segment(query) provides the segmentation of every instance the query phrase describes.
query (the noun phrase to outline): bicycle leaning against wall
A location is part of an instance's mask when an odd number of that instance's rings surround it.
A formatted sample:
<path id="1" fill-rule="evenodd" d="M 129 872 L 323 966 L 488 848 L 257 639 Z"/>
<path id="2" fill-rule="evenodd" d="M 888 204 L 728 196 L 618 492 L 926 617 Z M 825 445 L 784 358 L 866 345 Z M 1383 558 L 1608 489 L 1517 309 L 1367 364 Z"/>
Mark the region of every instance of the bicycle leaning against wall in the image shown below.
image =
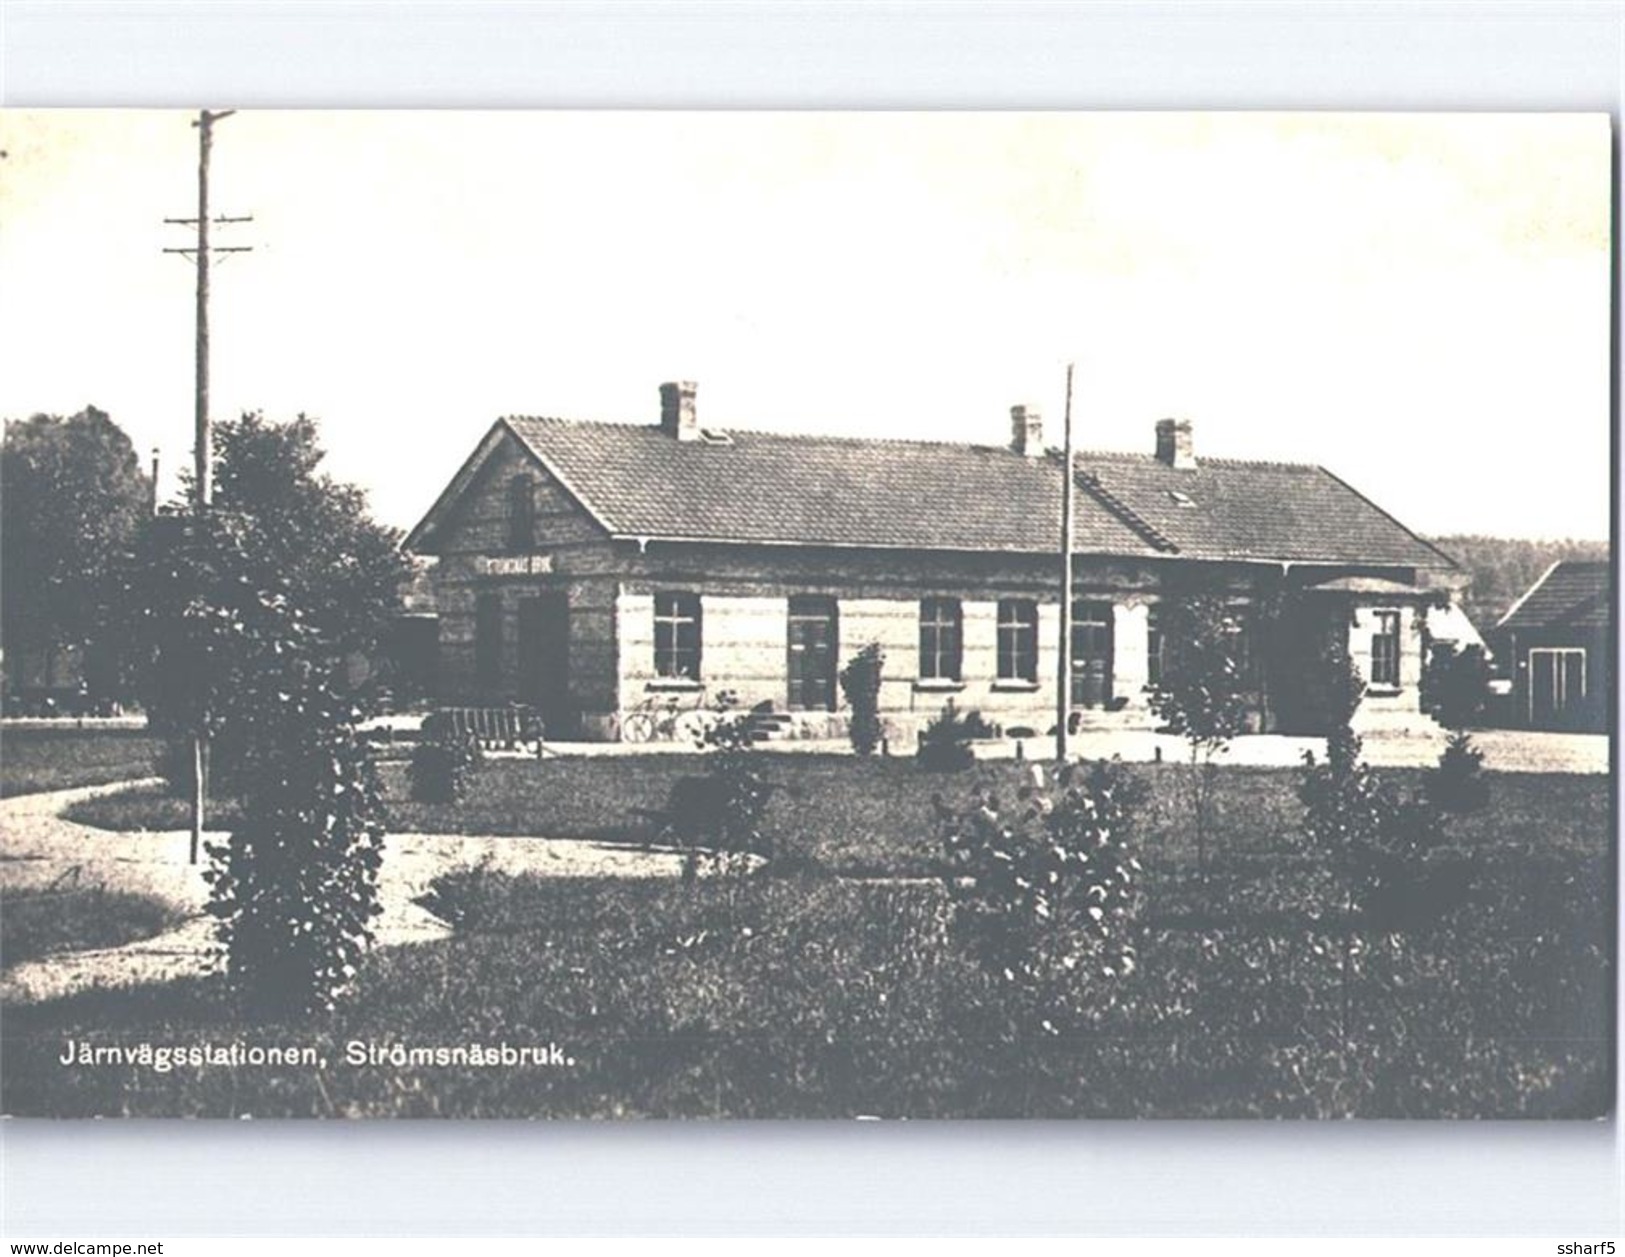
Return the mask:
<path id="1" fill-rule="evenodd" d="M 706 707 L 706 690 L 702 687 L 691 691 L 650 696 L 621 719 L 620 738 L 625 743 L 646 743 L 654 741 L 703 743 L 706 734 L 719 718 L 719 713 Z"/>

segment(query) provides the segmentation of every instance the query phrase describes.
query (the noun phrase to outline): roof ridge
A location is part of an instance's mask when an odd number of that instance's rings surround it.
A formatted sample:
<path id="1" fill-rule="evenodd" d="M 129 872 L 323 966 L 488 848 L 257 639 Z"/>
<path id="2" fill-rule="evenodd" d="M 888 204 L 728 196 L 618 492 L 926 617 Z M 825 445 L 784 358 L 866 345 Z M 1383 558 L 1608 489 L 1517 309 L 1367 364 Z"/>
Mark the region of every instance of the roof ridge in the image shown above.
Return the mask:
<path id="1" fill-rule="evenodd" d="M 793 442 L 825 442 L 847 444 L 878 444 L 989 451 L 1023 457 L 1006 444 L 936 438 L 881 435 L 853 435 L 823 432 L 790 432 L 748 427 L 728 427 L 718 429 L 732 436 L 748 436 Z M 530 413 L 513 413 L 500 416 L 503 421 L 524 421 L 637 430 L 659 431 L 659 424 L 612 419 L 589 419 Z M 1231 467 L 1277 469 L 1312 472 L 1324 470 L 1317 464 L 1285 460 L 1251 459 L 1220 456 L 1206 456 L 1198 460 L 1197 469 L 1206 464 Z M 1074 452 L 1074 458 L 1126 461 L 1144 464 L 1158 462 L 1156 455 L 1130 450 L 1082 449 Z M 1046 447 L 1046 454 L 1060 454 L 1059 447 Z"/>
<path id="2" fill-rule="evenodd" d="M 796 442 L 825 442 L 852 445 L 872 445 L 877 444 L 987 451 L 1021 457 L 1007 445 L 929 438 L 882 436 L 862 436 L 825 433 L 784 432 L 752 428 L 727 427 L 713 430 L 724 432 L 730 436 L 744 436 Z M 609 420 L 574 419 L 557 416 L 516 414 L 503 416 L 503 421 L 528 421 L 658 432 L 660 424 Z"/>
<path id="3" fill-rule="evenodd" d="M 1319 464 L 1278 460 L 1202 456 L 1198 458 L 1194 470 L 1200 470 L 1203 465 L 1213 465 L 1259 469 L 1281 469 L 1311 472 L 1324 470 Z M 1074 456 L 1080 458 L 1093 458 L 1141 463 L 1160 463 L 1155 454 L 1149 454 L 1135 451 L 1095 450 L 1078 450 Z"/>
<path id="4" fill-rule="evenodd" d="M 1176 553 L 1180 549 L 1174 542 L 1105 487 L 1095 474 L 1082 470 L 1077 476 L 1078 481 L 1109 510 L 1158 550 L 1167 553 Z"/>

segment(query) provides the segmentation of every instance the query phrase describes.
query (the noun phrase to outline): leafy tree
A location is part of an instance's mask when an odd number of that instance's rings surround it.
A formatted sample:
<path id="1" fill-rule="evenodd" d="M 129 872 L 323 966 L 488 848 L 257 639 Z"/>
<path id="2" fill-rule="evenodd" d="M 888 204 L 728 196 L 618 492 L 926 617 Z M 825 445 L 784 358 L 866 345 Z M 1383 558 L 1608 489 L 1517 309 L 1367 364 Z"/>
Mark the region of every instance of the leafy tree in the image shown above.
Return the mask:
<path id="1" fill-rule="evenodd" d="M 206 736 L 236 764 L 234 783 L 243 792 L 243 821 L 228 843 L 210 845 L 211 913 L 219 920 L 230 984 L 252 1015 L 267 1017 L 296 1016 L 328 1009 L 355 974 L 379 910 L 377 881 L 384 833 L 380 795 L 368 748 L 356 732 L 358 709 L 336 685 L 326 638 L 297 604 L 286 578 L 257 551 L 258 529 L 241 515 L 213 510 L 203 516 L 166 516 L 153 528 L 136 584 L 149 599 L 134 628 L 150 659 L 144 675 L 155 723 L 176 737 Z"/>
<path id="2" fill-rule="evenodd" d="M 372 520 L 364 489 L 334 480 L 320 470 L 325 454 L 319 443 L 317 421 L 302 414 L 287 423 L 271 422 L 255 411 L 216 426 L 215 508 L 241 517 L 252 531 L 247 543 L 260 561 L 280 572 L 290 596 L 332 654 L 375 650 L 400 605 L 400 589 L 414 574 L 410 561 L 400 550 L 401 534 Z"/>
<path id="3" fill-rule="evenodd" d="M 1188 740 L 1193 781 L 1192 800 L 1200 872 L 1206 873 L 1206 843 L 1216 772 L 1216 759 L 1247 726 L 1246 681 L 1237 646 L 1241 629 L 1236 610 L 1220 598 L 1209 595 L 1193 595 L 1166 600 L 1161 607 L 1161 623 L 1167 647 L 1161 674 L 1151 696 L 1151 708 L 1172 732 Z"/>
<path id="4" fill-rule="evenodd" d="M 1279 590 L 1265 605 L 1261 621 L 1268 638 L 1266 653 L 1273 712 L 1280 732 L 1325 736 L 1349 723 L 1364 694 L 1364 682 L 1350 652 L 1346 609 L 1307 598 L 1300 590 Z"/>
<path id="5" fill-rule="evenodd" d="M 22 654 L 45 661 L 45 672 L 53 673 L 56 654 L 63 646 L 92 644 L 91 656 L 103 662 L 103 675 L 85 677 L 95 691 L 123 695 L 119 589 L 139 534 L 150 513 L 151 485 L 127 436 L 103 411 L 89 407 L 67 419 L 43 414 L 7 424 L 0 459 L 0 570 L 4 571 L 5 595 L 0 604 L 0 632 L 11 660 Z"/>
<path id="6" fill-rule="evenodd" d="M 153 543 L 138 566 L 130 598 L 151 631 L 145 636 L 145 690 L 163 728 L 178 739 L 203 732 L 210 741 L 210 769 L 222 784 L 238 785 L 252 717 L 238 701 L 252 678 L 244 671 L 258 665 L 243 656 L 232 621 L 221 616 L 236 598 L 271 592 L 296 613 L 315 658 L 322 660 L 330 683 L 344 689 L 341 665 L 351 652 L 375 651 L 399 606 L 400 590 L 413 571 L 399 547 L 398 533 L 371 520 L 363 490 L 334 481 L 319 470 L 323 457 L 315 421 L 303 416 L 282 425 L 251 412 L 215 431 L 216 492 L 203 528 L 179 516 L 154 531 Z M 188 755 L 176 758 L 185 771 L 171 784 L 183 791 L 190 788 Z"/>
<path id="7" fill-rule="evenodd" d="M 1475 645 L 1458 648 L 1441 644 L 1432 650 L 1425 661 L 1421 682 L 1421 699 L 1423 710 L 1432 714 L 1449 727 L 1460 728 L 1477 724 L 1482 720 L 1489 697 L 1489 665 L 1482 648 Z"/>

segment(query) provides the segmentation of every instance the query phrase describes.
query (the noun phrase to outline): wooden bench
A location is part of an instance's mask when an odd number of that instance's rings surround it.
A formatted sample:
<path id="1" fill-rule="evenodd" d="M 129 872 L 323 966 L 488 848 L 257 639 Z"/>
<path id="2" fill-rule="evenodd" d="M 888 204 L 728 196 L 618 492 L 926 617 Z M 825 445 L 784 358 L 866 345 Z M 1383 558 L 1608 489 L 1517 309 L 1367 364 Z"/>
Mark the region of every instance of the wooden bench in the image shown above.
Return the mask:
<path id="1" fill-rule="evenodd" d="M 516 750 L 522 745 L 534 743 L 537 755 L 542 755 L 545 731 L 543 722 L 532 708 L 520 704 L 503 707 L 441 707 L 424 720 L 425 735 L 431 729 L 431 722 L 439 721 L 447 724 L 452 735 L 474 738 L 483 749 Z"/>

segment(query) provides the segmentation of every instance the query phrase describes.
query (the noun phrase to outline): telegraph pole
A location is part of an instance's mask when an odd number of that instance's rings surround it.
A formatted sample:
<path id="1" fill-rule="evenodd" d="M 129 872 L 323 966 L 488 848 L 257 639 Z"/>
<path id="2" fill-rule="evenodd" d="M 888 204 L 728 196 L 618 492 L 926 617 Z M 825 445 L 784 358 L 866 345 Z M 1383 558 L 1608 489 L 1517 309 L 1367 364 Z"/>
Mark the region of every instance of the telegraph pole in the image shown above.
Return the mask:
<path id="1" fill-rule="evenodd" d="M 1070 715 L 1073 564 L 1073 534 L 1074 492 L 1072 401 L 1074 363 L 1067 366 L 1064 418 L 1062 497 L 1060 534 L 1061 568 L 1061 585 L 1057 676 L 1058 684 L 1056 708 L 1057 714 L 1055 751 L 1057 762 L 1068 760 L 1069 721 Z"/>
<path id="2" fill-rule="evenodd" d="M 211 111 L 204 109 L 193 124 L 199 131 L 198 192 L 196 218 L 165 218 L 165 223 L 196 226 L 196 244 L 189 247 L 167 248 L 163 252 L 192 256 L 196 275 L 194 490 L 193 511 L 200 525 L 212 501 L 212 438 L 209 413 L 209 278 L 211 253 L 246 253 L 252 246 L 211 246 L 209 225 L 250 222 L 251 216 L 209 218 L 209 170 L 213 124 L 231 116 L 235 110 Z M 204 822 L 207 773 L 207 740 L 200 728 L 192 737 L 193 791 L 191 814 L 190 863 L 198 863 Z"/>

